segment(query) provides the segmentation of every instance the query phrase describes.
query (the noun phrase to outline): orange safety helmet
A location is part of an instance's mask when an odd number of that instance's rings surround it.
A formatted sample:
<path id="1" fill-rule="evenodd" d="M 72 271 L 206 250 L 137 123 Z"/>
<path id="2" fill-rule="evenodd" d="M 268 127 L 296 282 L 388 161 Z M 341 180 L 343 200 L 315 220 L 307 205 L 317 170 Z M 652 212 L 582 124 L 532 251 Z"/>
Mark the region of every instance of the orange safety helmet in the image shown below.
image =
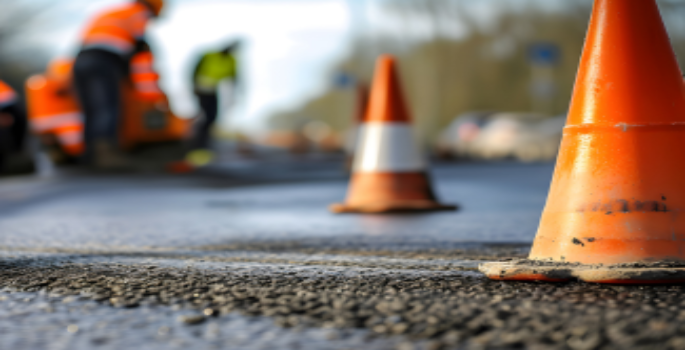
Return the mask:
<path id="1" fill-rule="evenodd" d="M 136 0 L 147 5 L 148 5 L 153 12 L 155 16 L 159 16 L 164 7 L 164 0 Z"/>

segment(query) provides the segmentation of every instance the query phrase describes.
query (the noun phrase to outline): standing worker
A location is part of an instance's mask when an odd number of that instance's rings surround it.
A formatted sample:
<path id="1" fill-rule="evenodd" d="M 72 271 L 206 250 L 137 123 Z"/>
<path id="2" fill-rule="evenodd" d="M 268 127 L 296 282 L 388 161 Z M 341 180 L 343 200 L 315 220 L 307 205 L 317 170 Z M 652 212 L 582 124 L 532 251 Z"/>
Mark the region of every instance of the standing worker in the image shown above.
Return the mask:
<path id="1" fill-rule="evenodd" d="M 119 150 L 117 134 L 120 114 L 122 110 L 122 99 L 121 86 L 129 75 L 131 60 L 137 52 L 148 47 L 144 37 L 148 21 L 152 18 L 158 17 L 164 5 L 164 0 L 134 0 L 129 3 L 101 13 L 92 20 L 83 33 L 81 49 L 75 61 L 74 68 L 75 87 L 85 116 L 85 128 L 86 160 L 101 168 L 119 168 L 126 165 L 125 159 Z"/>
<path id="2" fill-rule="evenodd" d="M 27 124 L 24 112 L 19 105 L 19 100 L 15 90 L 5 83 L 0 80 L 0 173 L 3 169 L 10 153 L 20 153 L 23 149 L 27 128 Z"/>
<path id="3" fill-rule="evenodd" d="M 197 129 L 191 144 L 192 149 L 187 158 L 188 162 L 195 166 L 205 165 L 213 160 L 213 154 L 210 150 L 210 135 L 211 129 L 215 122 L 219 111 L 219 98 L 218 94 L 220 82 L 228 81 L 231 85 L 232 98 L 236 97 L 238 86 L 238 67 L 236 54 L 240 45 L 240 41 L 235 41 L 219 52 L 209 52 L 203 55 L 195 67 L 192 78 L 194 91 L 198 99 L 203 116 Z"/>

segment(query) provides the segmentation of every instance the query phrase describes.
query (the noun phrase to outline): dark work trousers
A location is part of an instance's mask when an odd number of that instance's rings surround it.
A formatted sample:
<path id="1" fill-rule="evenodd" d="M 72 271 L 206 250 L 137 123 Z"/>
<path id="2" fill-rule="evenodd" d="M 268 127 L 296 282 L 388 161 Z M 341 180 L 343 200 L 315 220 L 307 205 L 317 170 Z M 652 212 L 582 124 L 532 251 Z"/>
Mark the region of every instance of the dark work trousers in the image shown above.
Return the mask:
<path id="1" fill-rule="evenodd" d="M 13 124 L 5 130 L 7 136 L 6 139 L 7 143 L 6 144 L 9 150 L 16 152 L 22 151 L 23 149 L 28 127 L 25 113 L 17 104 L 13 104 L 1 109 L 0 108 L 0 113 L 7 113 L 13 117 Z"/>
<path id="2" fill-rule="evenodd" d="M 86 146 L 86 161 L 92 160 L 93 145 L 96 140 L 106 140 L 114 145 L 117 141 L 117 133 L 122 106 L 121 87 L 122 82 L 126 75 L 126 61 L 118 55 L 102 50 L 91 49 L 82 51 L 77 56 L 74 66 L 74 78 L 76 90 L 85 116 L 84 139 Z"/>
<path id="3" fill-rule="evenodd" d="M 218 98 L 216 93 L 212 94 L 197 93 L 196 95 L 198 98 L 201 109 L 203 113 L 203 116 L 196 131 L 192 145 L 196 149 L 207 149 L 210 145 L 210 135 L 211 129 L 216 120 L 218 112 Z"/>

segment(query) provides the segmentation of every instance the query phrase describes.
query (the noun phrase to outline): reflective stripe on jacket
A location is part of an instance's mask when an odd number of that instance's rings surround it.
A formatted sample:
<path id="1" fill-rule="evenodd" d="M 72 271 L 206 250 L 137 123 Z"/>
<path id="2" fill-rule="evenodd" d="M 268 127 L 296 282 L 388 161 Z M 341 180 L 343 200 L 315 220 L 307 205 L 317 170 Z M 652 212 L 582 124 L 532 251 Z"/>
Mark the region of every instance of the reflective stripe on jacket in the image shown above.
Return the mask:
<path id="1" fill-rule="evenodd" d="M 82 37 L 83 45 L 83 49 L 100 49 L 116 53 L 124 57 L 129 55 L 134 52 L 137 41 L 143 38 L 148 20 L 152 17 L 152 13 L 144 4 L 136 3 L 127 4 L 102 13 L 95 17 L 86 28 Z"/>
<path id="2" fill-rule="evenodd" d="M 84 127 L 83 116 L 75 95 L 71 89 L 70 73 L 58 76 L 52 75 L 37 75 L 29 78 L 26 84 L 26 91 L 29 123 L 33 132 L 39 135 L 54 135 L 63 150 L 69 155 L 76 156 L 82 154 L 85 148 L 83 140 L 83 131 Z"/>
<path id="3" fill-rule="evenodd" d="M 17 95 L 15 91 L 7 84 L 0 80 L 0 108 L 4 108 L 13 104 L 17 102 Z"/>
<path id="4" fill-rule="evenodd" d="M 166 98 L 164 93 L 158 86 L 159 76 L 154 69 L 154 56 L 149 50 L 135 54 L 131 61 L 131 79 L 134 85 L 137 94 L 142 99 L 155 102 Z"/>

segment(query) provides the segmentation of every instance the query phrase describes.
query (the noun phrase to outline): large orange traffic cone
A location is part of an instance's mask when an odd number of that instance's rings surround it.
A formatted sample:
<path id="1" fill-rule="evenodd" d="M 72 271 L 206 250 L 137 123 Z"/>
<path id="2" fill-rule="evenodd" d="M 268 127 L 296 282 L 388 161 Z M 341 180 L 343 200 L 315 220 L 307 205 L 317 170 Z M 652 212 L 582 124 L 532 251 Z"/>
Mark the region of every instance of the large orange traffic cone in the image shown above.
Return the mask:
<path id="1" fill-rule="evenodd" d="M 589 282 L 612 283 L 652 283 L 685 282 L 685 157 L 685 87 L 655 0 L 596 0 L 566 127 L 549 196 L 531 253 L 528 261 L 483 264 L 480 269 L 492 279 L 561 281 L 578 278 Z"/>
<path id="2" fill-rule="evenodd" d="M 354 173 L 351 182 L 346 203 L 332 205 L 330 209 L 336 213 L 348 212 L 373 213 L 408 211 L 454 210 L 455 206 L 441 204 L 437 202 L 426 171 L 426 165 L 413 138 L 408 111 L 401 90 L 395 67 L 395 58 L 386 55 L 379 58 L 370 98 L 370 103 L 359 134 L 353 169 Z"/>

